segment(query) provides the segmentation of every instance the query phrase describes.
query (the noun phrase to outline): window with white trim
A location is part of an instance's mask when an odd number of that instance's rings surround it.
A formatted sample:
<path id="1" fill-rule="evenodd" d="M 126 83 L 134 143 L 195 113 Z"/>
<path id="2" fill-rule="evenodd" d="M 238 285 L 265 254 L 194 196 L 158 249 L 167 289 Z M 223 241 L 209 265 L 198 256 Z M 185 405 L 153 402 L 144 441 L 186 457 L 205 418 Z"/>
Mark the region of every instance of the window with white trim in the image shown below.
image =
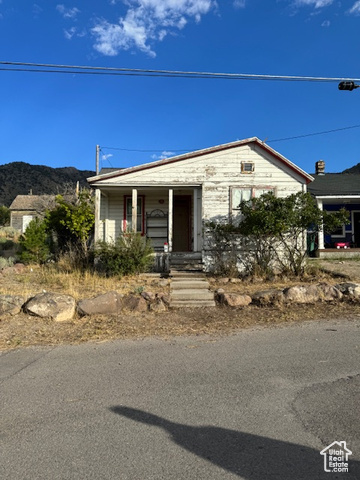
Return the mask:
<path id="1" fill-rule="evenodd" d="M 231 187 L 231 210 L 234 211 L 239 210 L 240 203 L 243 201 L 248 201 L 254 198 L 258 198 L 265 193 L 272 192 L 275 194 L 275 187 L 268 187 L 260 186 L 258 187 Z"/>
<path id="2" fill-rule="evenodd" d="M 137 196 L 137 222 L 136 229 L 138 233 L 144 234 L 144 196 Z M 132 196 L 125 196 L 125 221 L 126 231 L 131 232 L 132 230 Z"/>

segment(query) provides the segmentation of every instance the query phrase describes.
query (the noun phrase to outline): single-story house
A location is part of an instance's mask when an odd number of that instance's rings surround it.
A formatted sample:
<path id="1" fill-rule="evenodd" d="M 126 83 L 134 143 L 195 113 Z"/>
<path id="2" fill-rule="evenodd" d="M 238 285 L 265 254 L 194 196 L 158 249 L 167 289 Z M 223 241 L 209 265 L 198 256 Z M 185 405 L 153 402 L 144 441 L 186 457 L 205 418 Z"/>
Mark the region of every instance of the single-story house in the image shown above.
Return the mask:
<path id="1" fill-rule="evenodd" d="M 322 231 L 319 232 L 318 245 L 319 255 L 327 253 L 331 253 L 331 249 L 340 250 L 344 253 L 343 248 L 351 248 L 351 252 L 355 253 L 354 248 L 360 248 L 360 174 L 344 173 L 325 173 L 325 161 L 320 161 L 316 163 L 316 172 L 313 176 L 314 180 L 309 186 L 309 192 L 315 197 L 317 204 L 320 209 L 332 212 L 345 208 L 350 214 L 350 223 L 342 226 L 331 234 L 327 234 Z"/>
<path id="2" fill-rule="evenodd" d="M 46 210 L 51 209 L 55 207 L 55 195 L 35 195 L 30 194 L 26 195 L 17 195 L 16 197 L 9 207 L 10 211 L 10 226 L 22 233 L 24 233 L 31 220 L 37 217 L 43 217 Z"/>
<path id="3" fill-rule="evenodd" d="M 239 213 L 238 207 L 241 200 L 259 196 L 265 192 L 273 191 L 276 196 L 284 197 L 294 193 L 307 191 L 307 185 L 313 180 L 311 176 L 282 155 L 254 136 L 247 139 L 212 147 L 141 165 L 100 174 L 88 179 L 90 186 L 95 189 L 95 240 L 114 241 L 122 232 L 135 231 L 151 239 L 154 248 L 159 257 L 164 250 L 169 252 L 170 258 L 180 254 L 189 259 L 197 258 L 205 271 L 211 270 L 211 243 L 207 237 L 205 226 L 206 222 L 228 220 Z"/>

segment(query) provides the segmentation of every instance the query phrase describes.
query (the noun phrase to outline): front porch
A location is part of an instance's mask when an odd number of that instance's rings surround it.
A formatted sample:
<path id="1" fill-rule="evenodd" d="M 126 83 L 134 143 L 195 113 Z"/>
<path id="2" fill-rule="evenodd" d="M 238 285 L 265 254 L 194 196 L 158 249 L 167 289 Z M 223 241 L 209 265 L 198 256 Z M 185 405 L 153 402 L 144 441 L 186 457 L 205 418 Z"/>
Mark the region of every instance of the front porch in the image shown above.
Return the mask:
<path id="1" fill-rule="evenodd" d="M 201 255 L 203 241 L 202 234 L 202 190 L 200 186 L 162 187 L 153 187 L 142 186 L 137 188 L 122 186 L 111 187 L 107 186 L 96 189 L 95 214 L 96 218 L 95 227 L 95 241 L 114 242 L 119 235 L 128 232 L 139 233 L 151 241 L 154 250 L 159 256 L 163 253 L 185 255 L 190 259 L 192 254 Z"/>

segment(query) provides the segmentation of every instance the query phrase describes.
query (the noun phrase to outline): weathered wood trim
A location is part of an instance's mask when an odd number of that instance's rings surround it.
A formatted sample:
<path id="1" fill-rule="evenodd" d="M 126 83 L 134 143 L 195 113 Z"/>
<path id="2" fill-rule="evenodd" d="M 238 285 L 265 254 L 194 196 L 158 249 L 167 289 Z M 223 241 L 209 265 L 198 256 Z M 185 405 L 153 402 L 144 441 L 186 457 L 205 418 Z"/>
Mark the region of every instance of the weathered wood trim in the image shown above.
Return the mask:
<path id="1" fill-rule="evenodd" d="M 168 238 L 169 248 L 169 252 L 172 252 L 173 238 L 173 189 L 169 189 L 169 209 L 168 228 Z"/>
<path id="2" fill-rule="evenodd" d="M 96 189 L 95 192 L 95 229 L 94 233 L 95 241 L 99 241 L 100 239 L 100 219 L 101 199 L 101 193 L 100 189 Z"/>
<path id="3" fill-rule="evenodd" d="M 132 189 L 132 229 L 133 233 L 136 233 L 137 231 L 137 189 Z"/>

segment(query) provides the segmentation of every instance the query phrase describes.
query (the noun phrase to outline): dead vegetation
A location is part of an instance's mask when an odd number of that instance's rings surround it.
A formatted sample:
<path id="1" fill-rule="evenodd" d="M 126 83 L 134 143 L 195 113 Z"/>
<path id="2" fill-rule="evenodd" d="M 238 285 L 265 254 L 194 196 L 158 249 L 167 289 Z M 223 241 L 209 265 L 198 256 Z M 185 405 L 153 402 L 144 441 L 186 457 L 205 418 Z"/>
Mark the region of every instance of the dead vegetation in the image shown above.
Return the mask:
<path id="1" fill-rule="evenodd" d="M 279 325 L 310 320 L 327 320 L 339 318 L 355 319 L 360 318 L 360 303 L 341 302 L 332 304 L 298 305 L 291 307 L 262 307 L 250 306 L 243 309 L 234 309 L 223 307 L 204 309 L 199 308 L 179 310 L 172 310 L 159 314 L 148 313 L 127 315 L 86 317 L 75 317 L 71 322 L 61 323 L 30 316 L 24 313 L 14 316 L 3 316 L 0 320 L 0 350 L 10 349 L 22 346 L 72 344 L 90 341 L 99 342 L 122 338 L 141 338 L 149 336 L 170 337 L 174 335 L 227 334 L 243 328 L 266 325 Z M 113 290 L 123 294 L 139 294 L 143 291 L 150 291 L 158 293 L 169 293 L 169 281 L 158 276 L 142 275 L 119 279 L 101 277 L 95 274 L 76 272 L 71 273 L 54 265 L 42 267 L 26 267 L 23 273 L 2 276 L 0 282 L 0 294 L 17 294 L 30 297 L 42 291 L 60 292 L 72 295 L 77 300 L 88 298 Z M 212 290 L 222 288 L 228 292 L 252 293 L 270 288 L 283 288 L 299 283 L 299 279 L 283 279 L 244 281 L 233 279 L 209 278 Z M 317 261 L 305 280 L 307 283 L 325 281 L 334 284 L 338 281 L 345 281 L 349 266 L 345 263 L 340 263 L 334 273 L 341 276 L 335 279 L 328 273 L 322 273 Z M 350 263 L 356 270 L 351 276 L 356 282 L 360 277 L 360 262 Z"/>

